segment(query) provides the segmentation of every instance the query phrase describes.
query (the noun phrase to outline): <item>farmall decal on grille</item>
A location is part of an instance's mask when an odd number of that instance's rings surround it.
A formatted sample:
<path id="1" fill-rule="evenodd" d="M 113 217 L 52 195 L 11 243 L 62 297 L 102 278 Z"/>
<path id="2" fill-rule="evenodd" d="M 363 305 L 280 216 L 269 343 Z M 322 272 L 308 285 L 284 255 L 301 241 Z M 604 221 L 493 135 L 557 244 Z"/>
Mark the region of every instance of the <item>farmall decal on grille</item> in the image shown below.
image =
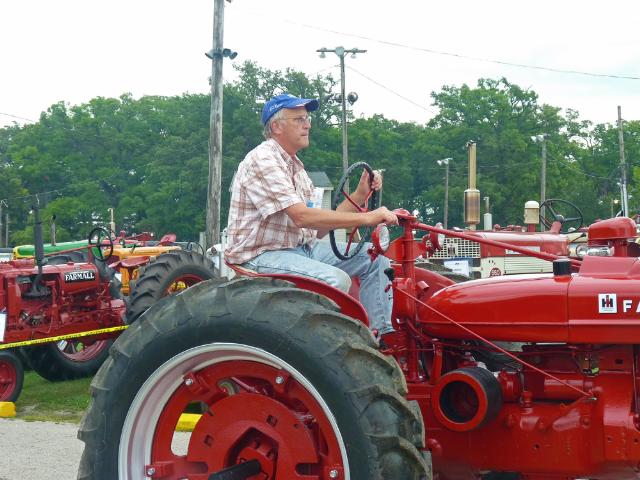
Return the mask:
<path id="1" fill-rule="evenodd" d="M 606 293 L 608 294 L 598 294 L 598 299 L 599 313 L 617 313 L 617 298 L 616 294 Z"/>
<path id="2" fill-rule="evenodd" d="M 95 272 L 92 270 L 83 270 L 79 271 L 69 272 L 65 273 L 65 283 L 81 282 L 86 281 L 95 280 Z"/>

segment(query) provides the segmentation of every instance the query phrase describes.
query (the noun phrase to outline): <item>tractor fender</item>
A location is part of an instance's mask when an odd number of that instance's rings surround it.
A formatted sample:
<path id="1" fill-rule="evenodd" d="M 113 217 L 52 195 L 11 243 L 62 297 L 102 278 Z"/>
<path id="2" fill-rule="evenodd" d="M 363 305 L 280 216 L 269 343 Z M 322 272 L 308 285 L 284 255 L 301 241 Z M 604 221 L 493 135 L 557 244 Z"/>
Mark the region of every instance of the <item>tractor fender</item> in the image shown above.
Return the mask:
<path id="1" fill-rule="evenodd" d="M 341 313 L 359 321 L 369 328 L 369 322 L 367 314 L 361 303 L 355 298 L 348 293 L 319 280 L 290 274 L 260 274 L 243 269 L 241 274 L 252 277 L 267 277 L 287 281 L 292 283 L 298 288 L 319 294 L 333 301 L 338 307 Z"/>

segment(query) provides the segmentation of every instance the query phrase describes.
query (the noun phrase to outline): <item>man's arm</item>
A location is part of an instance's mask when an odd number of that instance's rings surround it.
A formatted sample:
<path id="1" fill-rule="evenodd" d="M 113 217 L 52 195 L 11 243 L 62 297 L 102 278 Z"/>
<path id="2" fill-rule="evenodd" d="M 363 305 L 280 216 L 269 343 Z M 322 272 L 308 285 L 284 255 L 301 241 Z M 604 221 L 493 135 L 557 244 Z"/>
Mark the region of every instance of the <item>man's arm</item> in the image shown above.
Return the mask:
<path id="1" fill-rule="evenodd" d="M 375 226 L 381 223 L 392 224 L 398 224 L 398 220 L 395 214 L 384 207 L 364 213 L 337 210 L 335 211 L 307 207 L 304 203 L 297 203 L 285 209 L 286 213 L 299 228 L 310 228 L 318 230 L 318 235 L 320 238 L 330 230 L 341 228 L 352 228 L 362 226 Z"/>

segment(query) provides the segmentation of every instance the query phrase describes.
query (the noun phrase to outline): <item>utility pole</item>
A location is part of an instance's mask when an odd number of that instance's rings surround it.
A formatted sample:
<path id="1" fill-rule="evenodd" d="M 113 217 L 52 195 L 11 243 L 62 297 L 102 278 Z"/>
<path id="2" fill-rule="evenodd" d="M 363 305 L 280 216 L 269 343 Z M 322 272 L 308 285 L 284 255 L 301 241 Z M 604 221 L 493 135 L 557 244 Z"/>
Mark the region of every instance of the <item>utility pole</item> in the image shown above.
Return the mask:
<path id="1" fill-rule="evenodd" d="M 332 49 L 322 48 L 315 50 L 320 53 L 320 57 L 324 58 L 326 53 L 334 53 L 339 57 L 340 61 L 341 87 L 341 101 L 342 115 L 341 119 L 342 133 L 342 147 L 343 173 L 348 169 L 348 140 L 346 114 L 346 102 L 347 100 L 345 84 L 345 64 L 344 60 L 346 54 L 350 54 L 354 59 L 357 53 L 366 53 L 366 50 L 354 48 L 348 50 L 341 46 Z"/>
<path id="2" fill-rule="evenodd" d="M 223 47 L 224 9 L 224 0 L 214 0 L 213 31 L 213 48 L 204 55 L 212 60 L 211 89 L 210 129 L 209 152 L 209 167 L 206 218 L 206 248 L 217 243 L 220 236 L 221 173 L 222 157 L 222 121 L 223 99 L 223 57 L 235 58 L 237 53 Z"/>
<path id="3" fill-rule="evenodd" d="M 623 128 L 623 124 L 621 114 L 621 106 L 617 106 L 618 118 L 618 132 L 619 140 L 620 158 L 621 180 L 621 188 L 622 216 L 629 216 L 628 203 L 627 187 L 626 174 L 626 169 L 624 147 Z"/>
<path id="4" fill-rule="evenodd" d="M 441 165 L 445 165 L 445 186 L 444 207 L 444 229 L 447 229 L 448 225 L 448 204 L 449 182 L 449 161 L 453 159 L 449 157 L 441 160 L 437 160 L 437 164 L 441 166 Z"/>

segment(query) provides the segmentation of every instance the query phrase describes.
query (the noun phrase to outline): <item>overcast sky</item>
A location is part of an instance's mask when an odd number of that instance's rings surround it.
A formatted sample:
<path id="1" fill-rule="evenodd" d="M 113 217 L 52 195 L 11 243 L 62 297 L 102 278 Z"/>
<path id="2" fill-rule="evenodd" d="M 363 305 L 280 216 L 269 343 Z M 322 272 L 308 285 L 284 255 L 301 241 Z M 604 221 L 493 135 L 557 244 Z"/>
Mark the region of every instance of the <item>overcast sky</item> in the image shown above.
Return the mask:
<path id="1" fill-rule="evenodd" d="M 626 120 L 640 120 L 640 80 L 612 77 L 640 77 L 640 37 L 637 32 L 640 2 L 616 0 L 503 1 L 349 0 L 236 0 L 225 4 L 225 46 L 239 53 L 234 61 L 225 60 L 225 80 L 235 79 L 233 64 L 250 59 L 269 69 L 295 68 L 311 75 L 331 73 L 339 79 L 338 57 L 332 53 L 321 59 L 314 50 L 339 46 L 368 50 L 354 59 L 347 57 L 347 92 L 356 91 L 360 98 L 353 108 L 356 115 L 383 114 L 386 118 L 424 123 L 435 114 L 429 94 L 445 85 L 475 85 L 479 77 L 504 78 L 539 94 L 541 102 L 580 111 L 581 117 L 598 123 L 615 122 L 619 104 Z M 0 126 L 38 119 L 40 113 L 59 100 L 78 105 L 97 96 L 114 97 L 130 91 L 134 96 L 208 92 L 211 63 L 203 54 L 212 46 L 213 0 L 0 0 Z M 584 72 L 603 76 L 559 73 L 548 70 L 511 66 L 506 63 Z"/>

